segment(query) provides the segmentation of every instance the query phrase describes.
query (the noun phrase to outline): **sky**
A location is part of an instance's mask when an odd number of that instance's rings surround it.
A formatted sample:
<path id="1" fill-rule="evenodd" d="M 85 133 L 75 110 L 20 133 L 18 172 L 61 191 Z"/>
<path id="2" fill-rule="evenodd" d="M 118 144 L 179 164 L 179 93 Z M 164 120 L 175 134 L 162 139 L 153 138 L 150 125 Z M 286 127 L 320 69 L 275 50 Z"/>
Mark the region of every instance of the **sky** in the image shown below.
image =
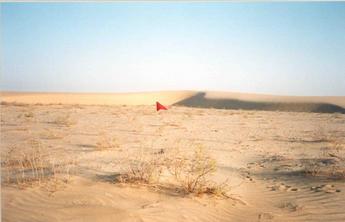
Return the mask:
<path id="1" fill-rule="evenodd" d="M 322 96 L 337 95 L 345 96 L 345 2 L 312 2 L 308 3 L 296 2 L 283 3 L 225 2 L 214 3 L 208 2 L 110 2 L 105 3 L 1 3 L 1 66 L 0 89 L 8 91 L 102 92 L 126 92 L 172 90 L 208 90 L 286 95 L 318 95 Z"/>

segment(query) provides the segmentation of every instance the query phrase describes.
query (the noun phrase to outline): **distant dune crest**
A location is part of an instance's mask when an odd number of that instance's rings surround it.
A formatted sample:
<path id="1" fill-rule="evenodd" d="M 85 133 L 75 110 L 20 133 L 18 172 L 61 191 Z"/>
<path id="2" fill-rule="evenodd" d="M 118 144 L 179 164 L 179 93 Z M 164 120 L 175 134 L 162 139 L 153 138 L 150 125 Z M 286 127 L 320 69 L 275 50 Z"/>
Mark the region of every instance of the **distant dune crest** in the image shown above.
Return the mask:
<path id="1" fill-rule="evenodd" d="M 129 93 L 31 93 L 5 92 L 1 93 L 2 103 L 50 104 L 70 104 L 93 105 L 154 105 L 156 101 L 160 101 L 164 104 L 191 107 L 205 108 L 228 109 L 257 110 L 276 111 L 308 112 L 325 113 L 345 113 L 345 96 L 322 97 L 318 96 L 312 97 L 286 96 L 278 96 L 240 93 L 222 92 L 171 91 L 163 91 L 161 92 Z"/>
<path id="2" fill-rule="evenodd" d="M 193 96 L 185 99 L 173 105 L 178 105 L 190 107 L 208 108 L 225 109 L 257 110 L 276 111 L 308 112 L 327 113 L 345 113 L 345 109 L 341 106 L 325 102 L 316 102 L 312 100 L 304 99 L 305 100 L 298 99 L 292 100 L 290 97 L 287 101 L 282 98 L 282 96 L 280 101 L 273 97 L 266 96 L 265 99 L 256 98 L 256 100 L 242 100 L 230 97 L 226 98 L 222 97 L 218 98 L 217 97 L 207 98 L 205 92 L 199 92 Z"/>

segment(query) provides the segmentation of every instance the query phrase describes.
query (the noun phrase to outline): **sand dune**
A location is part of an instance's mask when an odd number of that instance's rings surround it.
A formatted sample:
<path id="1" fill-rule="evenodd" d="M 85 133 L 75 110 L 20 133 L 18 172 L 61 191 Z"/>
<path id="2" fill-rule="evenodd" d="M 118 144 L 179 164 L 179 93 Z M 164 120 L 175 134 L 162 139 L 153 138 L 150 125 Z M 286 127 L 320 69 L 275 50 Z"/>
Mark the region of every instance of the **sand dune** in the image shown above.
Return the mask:
<path id="1" fill-rule="evenodd" d="M 39 104 L 69 104 L 92 105 L 152 105 L 157 101 L 167 105 L 177 105 L 190 107 L 228 109 L 256 110 L 277 111 L 312 112 L 327 113 L 345 113 L 345 96 L 324 97 L 316 96 L 312 97 L 292 96 L 278 96 L 259 94 L 238 93 L 226 92 L 219 92 L 213 91 L 207 92 L 185 91 L 163 91 L 161 92 L 129 93 L 32 93 L 2 92 L 1 97 L 3 102 L 14 103 Z"/>
<path id="2" fill-rule="evenodd" d="M 345 113 L 345 97 L 309 97 L 275 96 L 264 95 L 248 94 L 230 93 L 208 92 L 209 93 L 199 92 L 192 96 L 176 103 L 173 105 L 178 105 L 190 107 L 208 108 L 231 109 L 254 110 L 279 111 L 307 112 L 326 113 Z"/>

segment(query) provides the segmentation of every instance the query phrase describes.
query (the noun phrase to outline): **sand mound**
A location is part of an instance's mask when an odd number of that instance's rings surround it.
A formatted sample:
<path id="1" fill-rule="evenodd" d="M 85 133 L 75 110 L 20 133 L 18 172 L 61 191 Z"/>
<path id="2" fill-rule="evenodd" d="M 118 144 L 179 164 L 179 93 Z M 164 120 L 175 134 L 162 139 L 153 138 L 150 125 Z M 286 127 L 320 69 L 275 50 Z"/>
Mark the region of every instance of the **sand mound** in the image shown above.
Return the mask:
<path id="1" fill-rule="evenodd" d="M 345 113 L 345 97 L 304 97 L 282 96 L 257 95 L 255 94 L 227 93 L 211 92 L 200 92 L 190 97 L 182 100 L 173 105 L 178 105 L 190 107 L 208 108 L 229 109 L 255 110 L 278 111 L 308 112 L 327 113 Z"/>

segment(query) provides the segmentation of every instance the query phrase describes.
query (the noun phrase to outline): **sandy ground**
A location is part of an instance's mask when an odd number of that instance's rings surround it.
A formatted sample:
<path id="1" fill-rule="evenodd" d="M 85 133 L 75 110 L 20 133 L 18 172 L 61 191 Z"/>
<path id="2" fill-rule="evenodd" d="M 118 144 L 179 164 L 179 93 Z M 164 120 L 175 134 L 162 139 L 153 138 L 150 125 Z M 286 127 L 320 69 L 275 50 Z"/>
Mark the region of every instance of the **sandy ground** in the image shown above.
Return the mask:
<path id="1" fill-rule="evenodd" d="M 334 165 L 327 165 L 329 158 L 323 151 L 328 147 L 332 147 L 333 141 L 342 141 L 345 137 L 345 115 L 341 114 L 256 111 L 204 109 L 171 106 L 170 110 L 157 113 L 153 105 L 130 106 L 72 105 L 21 105 L 6 104 L 1 106 L 1 155 L 14 146 L 17 150 L 26 149 L 28 139 L 35 139 L 40 141 L 50 154 L 61 161 L 73 159 L 78 163 L 68 179 L 58 183 L 46 182 L 39 185 L 21 186 L 3 183 L 1 189 L 2 221 L 177 221 L 345 221 L 345 186 L 344 179 L 335 178 L 329 173 Z M 162 189 L 158 187 L 123 184 L 116 182 L 115 177 L 120 172 L 122 160 L 143 150 L 153 153 L 162 150 L 167 152 L 182 143 L 187 145 L 180 147 L 187 152 L 191 151 L 188 143 L 201 143 L 216 161 L 218 170 L 212 178 L 216 181 L 221 182 L 227 179 L 230 187 L 229 198 L 223 198 L 206 195 L 201 196 L 183 195 L 173 189 Z M 309 160 L 325 161 L 325 175 L 315 176 L 303 174 L 304 162 Z M 97 143 L 104 133 L 116 140 L 116 148 L 97 150 Z M 65 126 L 53 123 L 57 118 L 68 114 L 73 123 Z"/>
<path id="2" fill-rule="evenodd" d="M 165 104 L 169 104 L 170 105 L 195 94 L 195 92 L 191 91 L 166 91 L 164 92 L 156 92 L 134 93 L 32 93 L 10 92 L 2 92 L 1 95 L 2 101 L 11 103 L 16 102 L 16 103 L 35 104 L 71 104 L 94 105 L 152 105 L 155 101 L 159 101 Z"/>

